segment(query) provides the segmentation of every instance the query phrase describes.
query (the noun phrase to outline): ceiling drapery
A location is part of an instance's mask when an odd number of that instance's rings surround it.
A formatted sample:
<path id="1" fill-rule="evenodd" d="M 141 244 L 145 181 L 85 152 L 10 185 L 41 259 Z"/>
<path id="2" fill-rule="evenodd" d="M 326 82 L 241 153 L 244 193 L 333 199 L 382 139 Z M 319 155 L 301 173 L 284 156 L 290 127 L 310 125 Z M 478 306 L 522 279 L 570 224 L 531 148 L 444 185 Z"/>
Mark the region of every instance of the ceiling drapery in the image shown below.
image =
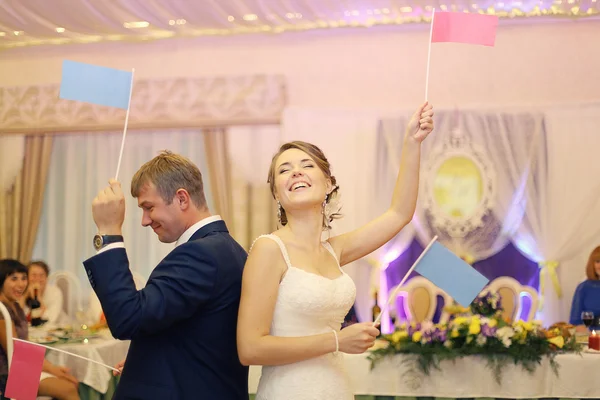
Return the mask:
<path id="1" fill-rule="evenodd" d="M 130 129 L 190 127 L 225 125 L 263 124 L 278 123 L 286 103 L 285 77 L 279 75 L 250 75 L 204 78 L 180 78 L 156 80 L 136 80 L 133 89 L 129 125 Z M 62 132 L 122 129 L 125 117 L 125 110 L 82 102 L 59 99 L 59 85 L 54 85 L 0 88 L 0 135 L 14 133 Z"/>
<path id="2" fill-rule="evenodd" d="M 494 14 L 504 18 L 580 18 L 600 15 L 600 0 L 374 0 L 153 0 L 51 0 L 5 0 L 0 5 L 0 49 L 36 45 L 101 42 L 106 41 L 143 41 L 176 37 L 191 37 L 259 33 L 277 33 L 289 31 L 426 23 L 430 21 L 432 9 Z"/>

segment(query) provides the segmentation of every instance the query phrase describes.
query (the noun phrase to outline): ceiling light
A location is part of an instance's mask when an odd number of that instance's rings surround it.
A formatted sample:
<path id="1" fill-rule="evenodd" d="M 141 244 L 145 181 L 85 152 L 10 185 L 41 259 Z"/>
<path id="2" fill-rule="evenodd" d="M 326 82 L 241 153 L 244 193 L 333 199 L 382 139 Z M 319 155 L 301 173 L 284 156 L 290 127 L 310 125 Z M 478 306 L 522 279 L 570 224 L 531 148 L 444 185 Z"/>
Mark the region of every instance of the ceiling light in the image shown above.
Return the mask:
<path id="1" fill-rule="evenodd" d="M 65 28 L 61 27 L 58 27 L 55 29 L 57 33 L 61 33 L 65 32 Z"/>
<path id="2" fill-rule="evenodd" d="M 286 18 L 291 19 L 292 19 L 296 16 L 294 15 L 296 14 L 290 12 L 286 13 Z"/>
<path id="3" fill-rule="evenodd" d="M 247 14 L 243 16 L 243 19 L 246 21 L 254 21 L 258 19 L 258 16 L 255 14 Z"/>
<path id="4" fill-rule="evenodd" d="M 176 21 L 174 20 L 169 20 L 169 25 L 173 26 L 174 24 L 175 26 Z"/>
<path id="5" fill-rule="evenodd" d="M 295 16 L 296 18 L 301 19 L 302 18 L 302 14 L 300 13 L 296 13 Z"/>
<path id="6" fill-rule="evenodd" d="M 229 22 L 233 22 L 235 19 L 235 17 L 230 15 L 231 16 L 227 16 L 229 17 L 227 18 Z"/>
<path id="7" fill-rule="evenodd" d="M 408 13 L 412 12 L 412 7 L 408 6 L 404 7 L 402 7 L 401 6 L 400 11 L 404 13 Z"/>
<path id="8" fill-rule="evenodd" d="M 0 32 L 0 37 L 4 36 L 7 34 L 4 32 Z"/>
<path id="9" fill-rule="evenodd" d="M 23 31 L 13 31 L 13 34 L 16 36 L 18 36 L 24 33 Z"/>
<path id="10" fill-rule="evenodd" d="M 186 24 L 187 21 L 184 19 L 179 19 L 175 22 L 179 25 L 183 25 Z"/>
<path id="11" fill-rule="evenodd" d="M 145 28 L 149 26 L 150 25 L 149 22 L 145 21 L 136 21 L 132 22 L 126 22 L 122 25 L 126 28 L 131 29 Z"/>

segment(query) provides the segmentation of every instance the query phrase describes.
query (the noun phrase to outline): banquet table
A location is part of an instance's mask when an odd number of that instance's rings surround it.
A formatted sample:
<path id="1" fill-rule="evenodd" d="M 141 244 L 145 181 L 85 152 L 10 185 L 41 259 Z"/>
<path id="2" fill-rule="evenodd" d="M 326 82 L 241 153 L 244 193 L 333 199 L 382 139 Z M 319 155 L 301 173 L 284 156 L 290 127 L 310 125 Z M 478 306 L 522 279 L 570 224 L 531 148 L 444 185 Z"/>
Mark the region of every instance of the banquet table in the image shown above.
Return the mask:
<path id="1" fill-rule="evenodd" d="M 561 354 L 556 357 L 559 369 L 556 377 L 547 358 L 530 374 L 520 366 L 511 364 L 503 369 L 501 383 L 496 382 L 494 374 L 486 365 L 485 359 L 476 356 L 472 356 L 457 360 L 441 362 L 440 370 L 431 370 L 429 377 L 418 371 L 412 358 L 406 355 L 398 355 L 382 360 L 372 371 L 365 355 L 345 355 L 345 363 L 357 399 L 383 399 L 426 397 L 453 398 L 496 398 L 519 399 L 548 398 L 570 398 L 585 399 L 600 398 L 600 380 L 597 373 L 600 362 L 600 354 L 583 353 L 579 354 Z M 256 393 L 261 367 L 250 367 L 249 393 Z"/>
<path id="2" fill-rule="evenodd" d="M 46 359 L 56 365 L 68 367 L 81 384 L 79 389 L 82 399 L 111 398 L 116 385 L 116 380 L 112 374 L 112 370 L 94 363 L 58 351 L 46 350 Z M 112 366 L 125 358 L 129 347 L 130 342 L 113 339 L 108 330 L 104 330 L 94 337 L 86 340 L 69 340 L 50 344 L 50 347 L 62 350 Z M 39 336 L 40 332 L 34 331 L 29 336 Z"/>

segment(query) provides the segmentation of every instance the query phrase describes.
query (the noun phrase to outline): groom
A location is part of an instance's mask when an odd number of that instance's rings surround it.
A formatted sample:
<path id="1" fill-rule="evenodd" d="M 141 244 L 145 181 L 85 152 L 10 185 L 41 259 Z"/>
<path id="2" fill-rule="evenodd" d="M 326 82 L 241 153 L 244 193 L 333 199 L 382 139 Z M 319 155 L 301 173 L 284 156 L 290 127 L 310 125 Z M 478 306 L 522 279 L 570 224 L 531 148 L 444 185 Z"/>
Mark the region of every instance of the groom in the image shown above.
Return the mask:
<path id="1" fill-rule="evenodd" d="M 225 224 L 219 216 L 211 216 L 206 203 L 201 174 L 198 168 L 185 157 L 165 151 L 142 166 L 132 179 L 131 192 L 142 209 L 142 225 L 151 227 L 162 243 L 176 243 L 176 247 L 154 268 L 144 289 L 137 291 L 130 270 L 122 233 L 125 210 L 125 200 L 120 183 L 114 180 L 94 199 L 92 206 L 93 217 L 99 231 L 93 242 L 98 253 L 84 262 L 88 278 L 100 301 L 111 332 L 116 339 L 131 339 L 131 344 L 114 399 L 248 400 L 248 369 L 240 364 L 236 346 L 236 328 L 243 267 L 248 256 L 229 234 Z"/>

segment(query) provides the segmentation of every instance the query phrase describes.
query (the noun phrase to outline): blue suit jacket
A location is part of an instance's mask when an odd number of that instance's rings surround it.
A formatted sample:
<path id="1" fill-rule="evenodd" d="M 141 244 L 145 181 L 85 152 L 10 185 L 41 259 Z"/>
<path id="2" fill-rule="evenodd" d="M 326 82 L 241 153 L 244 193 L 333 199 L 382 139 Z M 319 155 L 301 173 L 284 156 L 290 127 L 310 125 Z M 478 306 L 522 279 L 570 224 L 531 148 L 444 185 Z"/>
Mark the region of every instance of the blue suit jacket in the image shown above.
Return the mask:
<path id="1" fill-rule="evenodd" d="M 197 231 L 188 242 L 177 247 L 162 260 L 152 273 L 144 289 L 136 290 L 125 249 L 111 249 L 94 256 L 84 262 L 89 280 L 101 303 L 109 327 L 114 337 L 120 339 L 132 339 L 123 372 L 114 399 L 235 400 L 248 399 L 248 368 L 241 365 L 236 348 L 236 329 L 243 267 L 247 257 L 246 251 L 229 235 L 224 221 L 217 221 L 206 225 Z"/>

